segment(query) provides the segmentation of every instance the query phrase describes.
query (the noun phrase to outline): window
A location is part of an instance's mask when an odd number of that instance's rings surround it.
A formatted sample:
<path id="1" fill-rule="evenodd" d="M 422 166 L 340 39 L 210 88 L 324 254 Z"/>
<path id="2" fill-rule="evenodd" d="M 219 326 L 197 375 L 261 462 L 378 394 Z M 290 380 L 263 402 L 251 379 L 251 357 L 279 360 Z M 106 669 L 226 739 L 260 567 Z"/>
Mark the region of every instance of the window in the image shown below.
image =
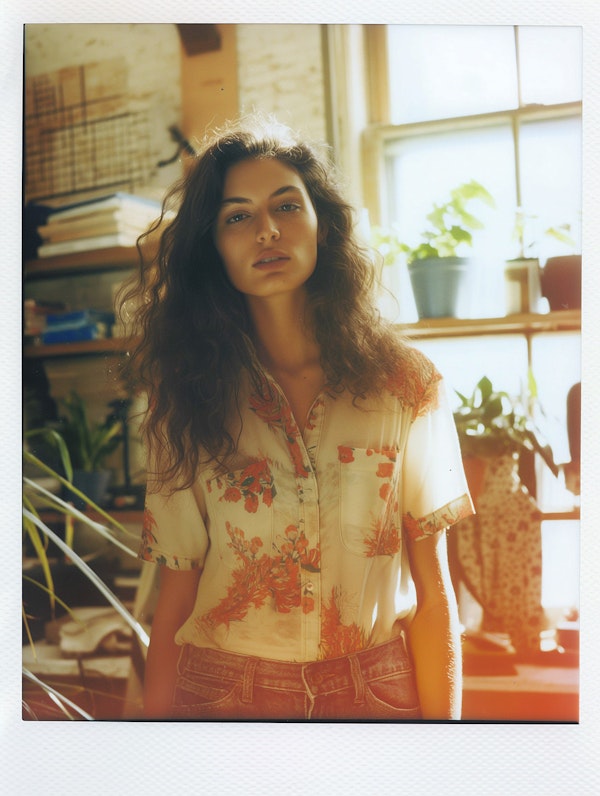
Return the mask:
<path id="1" fill-rule="evenodd" d="M 373 223 L 396 225 L 406 243 L 416 242 L 425 223 L 425 216 L 434 201 L 443 201 L 451 188 L 472 178 L 482 183 L 494 197 L 497 208 L 484 214 L 485 229 L 475 237 L 476 250 L 501 261 L 523 254 L 545 260 L 549 255 L 570 253 L 544 231 L 567 225 L 572 239 L 571 249 L 581 251 L 581 75 L 582 53 L 581 29 L 573 27 L 450 26 L 386 26 L 387 71 L 370 80 L 387 85 L 387 99 L 374 114 L 378 120 L 367 132 L 369 162 L 365 163 L 365 174 L 381 173 L 383 179 L 365 185 L 365 199 Z M 526 218 L 524 240 L 514 235 L 517 210 Z"/>
<path id="2" fill-rule="evenodd" d="M 491 274 L 500 272 L 505 260 L 522 255 L 539 258 L 542 265 L 549 256 L 581 250 L 582 166 L 582 29 L 562 27 L 400 25 L 366 27 L 370 125 L 364 130 L 363 198 L 372 225 L 396 225 L 404 242 L 416 244 L 433 203 L 443 201 L 451 189 L 474 178 L 494 196 L 495 208 L 477 208 L 485 227 L 474 237 L 475 253 L 485 261 L 488 295 L 479 286 L 472 318 L 504 314 L 493 301 L 505 289 Z M 577 333 L 512 335 L 420 340 L 415 344 L 435 361 L 452 389 L 468 393 L 483 375 L 488 375 L 495 387 L 517 395 L 523 391 L 530 367 L 537 383 L 540 404 L 545 412 L 544 429 L 558 463 L 570 461 L 566 428 L 566 399 L 569 389 L 581 378 L 580 339 Z M 578 606 L 578 525 L 575 512 L 579 500 L 543 466 L 537 474 L 538 503 L 553 518 L 543 521 L 543 606 L 559 620 L 563 610 Z M 406 268 L 383 269 L 389 293 L 382 301 L 381 310 L 394 321 L 407 323 L 418 320 Z M 572 239 L 570 245 L 558 243 L 545 231 L 567 225 Z M 524 218 L 523 235 L 515 237 L 517 213 Z"/>

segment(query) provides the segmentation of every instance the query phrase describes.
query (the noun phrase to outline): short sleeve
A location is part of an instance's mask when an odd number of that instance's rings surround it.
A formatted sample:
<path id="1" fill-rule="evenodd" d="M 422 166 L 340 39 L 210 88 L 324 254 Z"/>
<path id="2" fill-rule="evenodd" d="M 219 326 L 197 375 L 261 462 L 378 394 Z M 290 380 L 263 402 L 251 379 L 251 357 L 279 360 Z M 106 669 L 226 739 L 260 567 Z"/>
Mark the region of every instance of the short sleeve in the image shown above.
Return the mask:
<path id="1" fill-rule="evenodd" d="M 146 498 L 141 544 L 138 556 L 143 560 L 167 566 L 172 569 L 187 570 L 203 567 L 208 545 L 208 536 L 204 516 L 202 496 L 197 489 L 191 487 L 186 489 L 176 491 L 171 494 L 149 493 Z"/>
<path id="2" fill-rule="evenodd" d="M 409 432 L 404 456 L 402 485 L 403 527 L 410 539 L 418 540 L 450 526 L 474 512 L 464 472 L 459 442 L 444 380 L 438 377 L 429 385 L 426 409 L 417 413 Z"/>

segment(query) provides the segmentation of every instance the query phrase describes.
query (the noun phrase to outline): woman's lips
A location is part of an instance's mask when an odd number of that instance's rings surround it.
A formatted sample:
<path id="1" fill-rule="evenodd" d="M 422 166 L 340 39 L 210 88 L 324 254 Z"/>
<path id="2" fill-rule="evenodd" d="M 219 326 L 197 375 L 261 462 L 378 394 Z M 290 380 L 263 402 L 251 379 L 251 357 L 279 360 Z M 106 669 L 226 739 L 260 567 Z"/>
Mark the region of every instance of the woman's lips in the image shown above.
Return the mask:
<path id="1" fill-rule="evenodd" d="M 290 257 L 282 253 L 265 253 L 261 258 L 254 263 L 253 267 L 262 270 L 267 270 L 278 267 L 282 263 L 288 261 Z"/>

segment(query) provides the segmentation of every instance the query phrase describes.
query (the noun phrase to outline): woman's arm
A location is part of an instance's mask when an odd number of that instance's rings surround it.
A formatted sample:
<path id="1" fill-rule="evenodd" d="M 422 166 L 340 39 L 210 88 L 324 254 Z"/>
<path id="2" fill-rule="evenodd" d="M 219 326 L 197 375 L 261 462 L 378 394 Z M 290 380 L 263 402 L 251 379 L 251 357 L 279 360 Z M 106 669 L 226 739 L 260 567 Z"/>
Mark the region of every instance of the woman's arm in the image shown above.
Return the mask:
<path id="1" fill-rule="evenodd" d="M 415 542 L 408 542 L 408 550 L 417 596 L 417 610 L 409 629 L 409 643 L 416 670 L 417 687 L 424 719 L 461 719 L 462 676 L 460 630 L 457 607 L 448 567 L 445 531 L 441 531 L 429 537 Z"/>
<path id="2" fill-rule="evenodd" d="M 197 569 L 182 571 L 172 570 L 162 565 L 160 573 L 160 590 L 152 625 L 144 679 L 144 717 L 151 719 L 169 719 L 176 677 L 176 668 L 181 647 L 175 643 L 174 638 L 176 632 L 190 615 L 193 609 L 201 570 Z"/>

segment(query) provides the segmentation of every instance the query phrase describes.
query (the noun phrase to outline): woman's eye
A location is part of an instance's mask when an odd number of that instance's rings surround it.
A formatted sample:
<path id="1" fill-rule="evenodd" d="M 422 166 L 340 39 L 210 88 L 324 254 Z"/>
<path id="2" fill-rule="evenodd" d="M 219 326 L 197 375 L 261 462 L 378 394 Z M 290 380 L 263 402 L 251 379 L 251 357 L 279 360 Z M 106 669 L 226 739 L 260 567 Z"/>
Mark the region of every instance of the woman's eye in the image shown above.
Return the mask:
<path id="1" fill-rule="evenodd" d="M 284 211 L 285 212 L 292 212 L 300 209 L 300 205 L 294 203 L 288 202 L 290 203 L 285 203 L 281 205 L 279 209 Z"/>
<path id="2" fill-rule="evenodd" d="M 241 213 L 241 212 L 233 215 L 227 218 L 226 223 L 227 224 L 235 224 L 246 218 L 247 214 L 245 213 Z"/>

